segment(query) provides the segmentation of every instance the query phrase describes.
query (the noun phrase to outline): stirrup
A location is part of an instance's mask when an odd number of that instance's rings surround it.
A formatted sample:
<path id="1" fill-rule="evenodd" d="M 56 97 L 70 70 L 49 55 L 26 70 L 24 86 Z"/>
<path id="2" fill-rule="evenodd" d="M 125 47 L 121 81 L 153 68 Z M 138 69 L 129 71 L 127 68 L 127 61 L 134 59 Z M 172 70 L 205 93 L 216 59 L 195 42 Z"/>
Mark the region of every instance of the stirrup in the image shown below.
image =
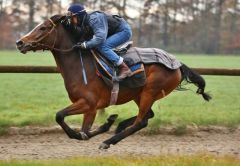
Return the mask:
<path id="1" fill-rule="evenodd" d="M 125 54 L 130 47 L 132 46 L 133 42 L 134 41 L 126 41 L 128 42 L 124 43 L 121 45 L 113 49 L 114 52 L 121 55 L 121 54 Z"/>
<path id="2" fill-rule="evenodd" d="M 124 49 L 128 49 L 133 45 L 133 41 L 128 41 L 124 43 L 123 44 L 118 46 L 119 47 L 114 48 L 114 50 L 120 50 L 126 48 Z"/>
<path id="3" fill-rule="evenodd" d="M 118 75 L 117 77 L 118 81 L 121 81 L 127 78 L 132 76 L 133 75 L 133 71 L 132 73 L 131 69 L 128 70 L 131 71 L 127 73 L 125 77 L 121 78 L 120 79 Z"/>

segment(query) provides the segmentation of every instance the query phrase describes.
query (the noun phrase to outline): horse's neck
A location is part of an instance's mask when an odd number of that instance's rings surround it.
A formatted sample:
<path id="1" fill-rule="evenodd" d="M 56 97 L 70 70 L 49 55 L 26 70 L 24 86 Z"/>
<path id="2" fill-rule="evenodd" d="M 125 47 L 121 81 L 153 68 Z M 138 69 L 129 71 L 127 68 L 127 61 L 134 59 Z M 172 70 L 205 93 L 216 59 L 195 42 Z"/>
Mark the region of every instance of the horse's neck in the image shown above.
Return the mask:
<path id="1" fill-rule="evenodd" d="M 82 67 L 80 59 L 80 56 L 82 56 L 83 61 L 85 70 L 88 77 L 88 78 L 89 83 L 91 79 L 95 77 L 95 69 L 94 65 L 93 58 L 90 54 L 90 52 L 82 52 L 82 55 L 76 51 L 72 51 L 68 53 L 57 52 L 51 51 L 54 56 L 57 65 L 64 79 L 66 85 L 83 83 L 82 71 Z M 63 49 L 67 49 L 72 47 L 74 43 L 72 41 L 70 37 L 61 25 L 58 30 L 62 33 L 58 33 L 58 40 L 56 44 L 56 48 Z"/>
<path id="2" fill-rule="evenodd" d="M 69 54 L 53 53 L 56 63 L 65 81 L 72 81 L 70 82 L 76 81 L 82 79 L 82 67 L 80 59 L 80 56 L 82 56 L 82 58 L 85 70 L 87 74 L 87 75 L 91 75 L 95 74 L 92 72 L 94 71 L 93 66 L 94 68 L 93 62 L 93 58 L 91 58 L 91 55 L 85 55 L 83 54 L 81 55 L 76 52 L 70 52 Z"/>

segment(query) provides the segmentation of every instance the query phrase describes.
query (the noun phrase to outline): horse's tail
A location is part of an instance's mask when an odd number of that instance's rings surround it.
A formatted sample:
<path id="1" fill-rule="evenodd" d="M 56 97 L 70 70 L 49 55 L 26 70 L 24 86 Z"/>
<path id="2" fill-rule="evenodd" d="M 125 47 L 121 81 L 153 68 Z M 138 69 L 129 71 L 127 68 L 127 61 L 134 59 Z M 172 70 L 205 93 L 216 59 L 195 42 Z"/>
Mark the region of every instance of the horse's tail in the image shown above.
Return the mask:
<path id="1" fill-rule="evenodd" d="M 196 93 L 201 94 L 204 99 L 204 100 L 208 101 L 213 98 L 209 95 L 210 94 L 204 92 L 206 83 L 205 82 L 204 78 L 192 70 L 184 64 L 182 64 L 182 66 L 180 68 L 182 75 L 182 79 L 181 83 L 184 79 L 187 83 L 192 83 L 196 85 L 198 88 L 196 92 Z"/>

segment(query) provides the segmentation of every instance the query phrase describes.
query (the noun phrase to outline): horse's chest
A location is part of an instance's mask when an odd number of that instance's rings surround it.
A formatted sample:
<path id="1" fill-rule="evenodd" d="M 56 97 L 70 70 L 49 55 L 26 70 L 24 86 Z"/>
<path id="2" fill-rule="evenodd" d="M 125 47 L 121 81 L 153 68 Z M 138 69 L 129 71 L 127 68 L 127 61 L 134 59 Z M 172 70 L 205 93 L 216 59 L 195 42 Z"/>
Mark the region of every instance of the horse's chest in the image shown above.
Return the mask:
<path id="1" fill-rule="evenodd" d="M 79 84 L 73 83 L 75 84 L 69 83 L 65 83 L 65 87 L 67 91 L 69 98 L 73 101 L 75 101 L 82 97 L 83 92 L 82 94 L 81 92 L 81 86 Z"/>

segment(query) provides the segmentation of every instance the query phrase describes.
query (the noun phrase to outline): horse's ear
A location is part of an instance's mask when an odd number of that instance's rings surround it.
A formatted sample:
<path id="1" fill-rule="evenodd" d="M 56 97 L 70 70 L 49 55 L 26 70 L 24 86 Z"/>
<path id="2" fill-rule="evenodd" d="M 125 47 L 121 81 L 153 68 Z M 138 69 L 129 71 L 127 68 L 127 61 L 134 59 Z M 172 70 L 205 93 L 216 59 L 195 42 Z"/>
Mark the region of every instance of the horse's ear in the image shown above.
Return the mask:
<path id="1" fill-rule="evenodd" d="M 55 24 L 61 23 L 60 22 L 65 19 L 66 19 L 66 16 L 64 15 L 55 15 L 50 18 Z"/>

